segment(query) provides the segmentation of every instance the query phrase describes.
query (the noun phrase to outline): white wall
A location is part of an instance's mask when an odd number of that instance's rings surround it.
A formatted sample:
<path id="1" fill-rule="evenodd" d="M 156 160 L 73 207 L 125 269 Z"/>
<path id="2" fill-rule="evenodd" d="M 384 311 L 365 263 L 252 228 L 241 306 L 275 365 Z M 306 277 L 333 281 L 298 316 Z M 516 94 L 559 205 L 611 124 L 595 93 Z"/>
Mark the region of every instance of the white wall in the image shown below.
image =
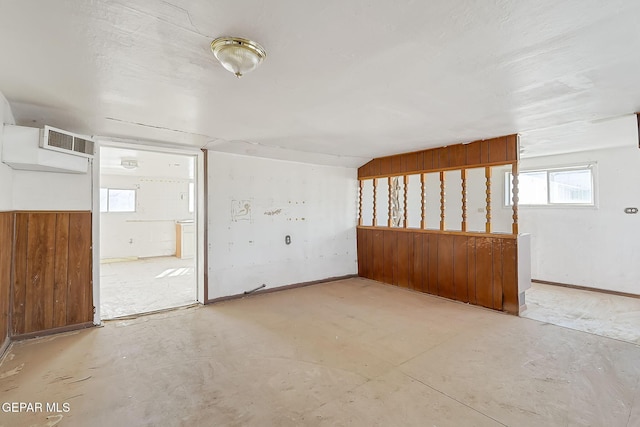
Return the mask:
<path id="1" fill-rule="evenodd" d="M 88 173 L 80 174 L 17 170 L 13 170 L 13 209 L 18 210 L 83 210 L 88 211 L 92 209 L 92 176 L 90 167 Z"/>
<path id="2" fill-rule="evenodd" d="M 0 211 L 8 211 L 13 209 L 12 193 L 13 179 L 13 170 L 4 163 L 0 162 Z M 15 124 L 11 109 L 4 95 L 0 91 L 0 125 L 7 124 Z M 0 157 L 2 152 L 3 136 L 3 131 L 0 129 Z"/>
<path id="3" fill-rule="evenodd" d="M 37 171 L 15 170 L 0 162 L 0 210 L 92 210 L 92 187 L 91 166 L 88 173 L 84 174 L 58 173 Z M 3 119 L 3 123 L 15 124 L 9 105 L 0 92 L 0 115 Z M 0 153 L 2 146 L 3 132 L 0 132 Z"/>
<path id="4" fill-rule="evenodd" d="M 624 207 L 640 207 L 640 151 L 636 141 L 627 147 L 521 160 L 521 169 L 559 166 L 593 162 L 597 162 L 596 175 L 598 208 L 520 207 L 520 232 L 532 233 L 532 278 L 542 280 L 640 294 L 640 214 L 624 214 Z"/>
<path id="5" fill-rule="evenodd" d="M 101 226 L 100 253 L 102 258 L 169 256 L 175 255 L 176 249 L 176 220 L 193 219 L 194 214 L 189 212 L 188 199 L 189 179 L 185 179 L 166 177 L 156 177 L 113 175 L 101 175 L 100 184 L 101 188 L 132 189 L 137 189 L 136 212 L 128 213 L 100 213 Z"/>
<path id="6" fill-rule="evenodd" d="M 357 171 L 353 168 L 320 166 L 236 155 L 209 151 L 208 155 L 209 165 L 209 299 L 242 293 L 265 284 L 268 288 L 357 273 L 355 235 L 357 200 Z M 291 245 L 285 245 L 285 235 L 291 235 Z"/>
<path id="7" fill-rule="evenodd" d="M 84 174 L 73 174 L 36 171 L 14 170 L 5 164 L 0 162 L 0 210 L 91 210 L 92 203 L 91 180 L 91 172 Z M 15 124 L 9 104 L 0 92 L 0 116 L 4 123 Z M 0 153 L 2 148 L 3 138 L 3 132 L 0 132 Z"/>

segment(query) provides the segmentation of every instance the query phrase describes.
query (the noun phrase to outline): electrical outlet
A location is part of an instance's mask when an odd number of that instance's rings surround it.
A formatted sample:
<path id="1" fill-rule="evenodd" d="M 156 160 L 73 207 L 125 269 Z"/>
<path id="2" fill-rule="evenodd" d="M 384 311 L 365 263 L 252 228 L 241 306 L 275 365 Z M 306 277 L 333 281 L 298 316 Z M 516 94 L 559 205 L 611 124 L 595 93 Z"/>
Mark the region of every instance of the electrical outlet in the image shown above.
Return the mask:
<path id="1" fill-rule="evenodd" d="M 637 214 L 638 212 L 638 208 L 634 207 L 627 207 L 629 208 L 625 208 L 624 211 L 627 214 Z"/>
<path id="2" fill-rule="evenodd" d="M 288 245 L 291 243 L 291 237 L 288 235 L 286 235 L 285 238 L 285 244 Z"/>

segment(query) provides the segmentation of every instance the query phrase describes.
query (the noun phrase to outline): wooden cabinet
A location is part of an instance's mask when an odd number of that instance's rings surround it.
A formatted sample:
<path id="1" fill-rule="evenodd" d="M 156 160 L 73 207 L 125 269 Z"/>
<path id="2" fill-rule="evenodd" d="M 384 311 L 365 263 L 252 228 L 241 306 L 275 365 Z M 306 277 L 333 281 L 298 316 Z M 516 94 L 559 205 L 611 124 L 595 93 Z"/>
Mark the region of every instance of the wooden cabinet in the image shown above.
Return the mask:
<path id="1" fill-rule="evenodd" d="M 188 222 L 180 222 L 176 223 L 176 257 L 182 259 L 190 259 L 194 257 L 195 253 L 195 225 L 193 221 Z"/>

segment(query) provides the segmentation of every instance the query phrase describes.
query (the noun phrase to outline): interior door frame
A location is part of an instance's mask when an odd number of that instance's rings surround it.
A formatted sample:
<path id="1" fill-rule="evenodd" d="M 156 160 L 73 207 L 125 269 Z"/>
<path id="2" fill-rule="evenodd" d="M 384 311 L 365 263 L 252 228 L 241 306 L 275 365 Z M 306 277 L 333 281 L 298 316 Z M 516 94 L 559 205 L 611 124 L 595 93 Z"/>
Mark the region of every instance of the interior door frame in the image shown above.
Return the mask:
<path id="1" fill-rule="evenodd" d="M 108 138 L 96 137 L 96 153 L 92 162 L 92 204 L 93 220 L 92 225 L 93 243 L 92 247 L 93 257 L 93 289 L 94 325 L 101 325 L 100 300 L 100 158 L 100 147 L 119 148 L 170 154 L 176 154 L 195 157 L 195 168 L 194 181 L 196 198 L 195 202 L 196 250 L 196 280 L 197 284 L 196 301 L 201 304 L 206 304 L 205 287 L 205 261 L 206 251 L 204 238 L 206 230 L 205 203 L 205 153 L 197 147 L 189 147 L 170 144 L 162 144 L 140 141 L 121 141 Z"/>

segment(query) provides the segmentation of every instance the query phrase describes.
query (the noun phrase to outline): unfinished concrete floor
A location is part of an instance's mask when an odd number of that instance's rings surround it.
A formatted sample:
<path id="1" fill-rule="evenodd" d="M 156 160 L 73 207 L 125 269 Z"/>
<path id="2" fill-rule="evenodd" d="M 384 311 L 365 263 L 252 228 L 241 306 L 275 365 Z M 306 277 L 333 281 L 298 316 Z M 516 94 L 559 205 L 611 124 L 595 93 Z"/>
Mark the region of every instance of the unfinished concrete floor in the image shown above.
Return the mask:
<path id="1" fill-rule="evenodd" d="M 102 319 L 109 319 L 136 314 L 149 312 L 192 304 L 196 302 L 196 279 L 194 273 L 195 260 L 191 259 L 181 259 L 174 257 L 155 257 L 117 262 L 101 263 L 100 280 L 100 303 Z"/>
<path id="2" fill-rule="evenodd" d="M 361 279 L 350 279 L 144 317 L 129 321 L 114 321 L 101 328 L 15 343 L 0 367 L 0 391 L 4 402 L 68 402 L 68 413 L 0 413 L 0 426 L 52 426 L 59 420 L 61 426 L 513 426 L 640 426 L 640 346 L 432 297 Z"/>
<path id="3" fill-rule="evenodd" d="M 526 291 L 526 300 L 527 308 L 520 316 L 553 324 L 629 342 L 640 345 L 640 299 L 597 292 L 536 283 L 532 283 L 532 287 Z"/>

